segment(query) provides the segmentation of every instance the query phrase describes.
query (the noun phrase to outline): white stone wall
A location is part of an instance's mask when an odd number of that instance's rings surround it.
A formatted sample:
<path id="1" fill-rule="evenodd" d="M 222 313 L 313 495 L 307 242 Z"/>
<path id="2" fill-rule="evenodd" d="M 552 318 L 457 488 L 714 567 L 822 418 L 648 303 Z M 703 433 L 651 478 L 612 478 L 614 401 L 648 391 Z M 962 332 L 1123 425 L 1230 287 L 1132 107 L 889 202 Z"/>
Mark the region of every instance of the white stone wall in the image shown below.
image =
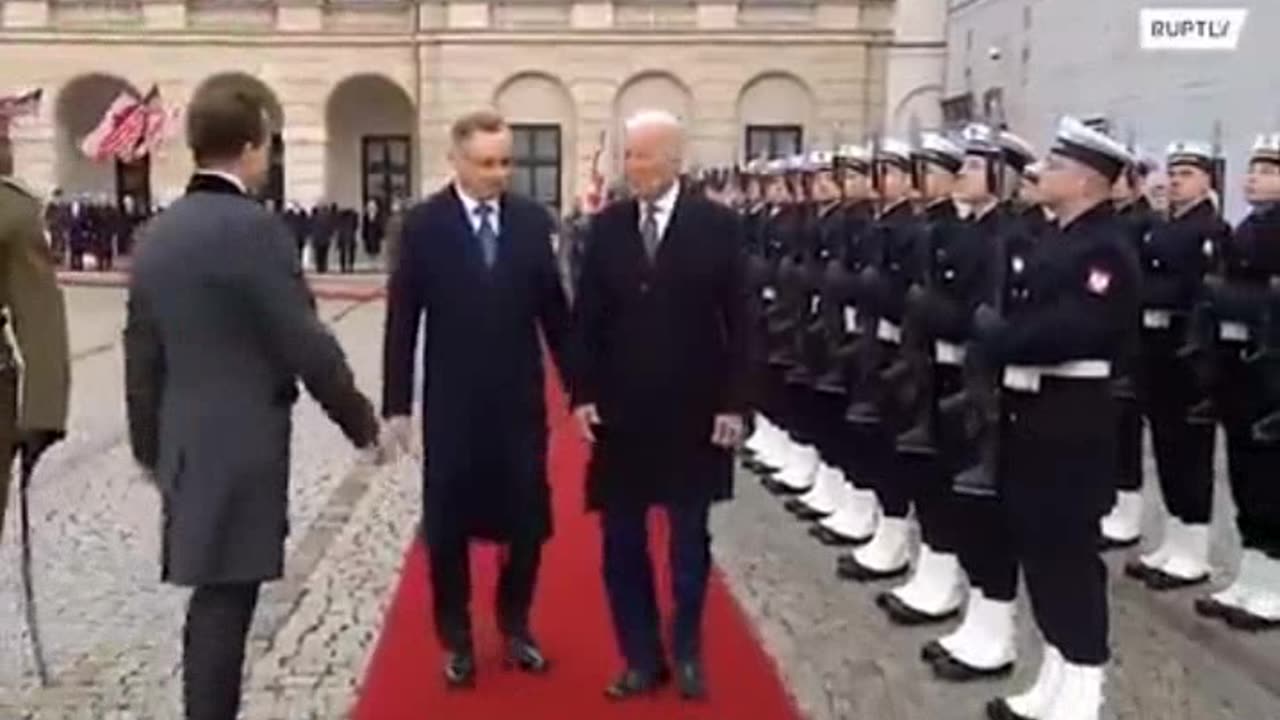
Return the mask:
<path id="1" fill-rule="evenodd" d="M 414 10 L 331 11 L 321 4 L 297 3 L 240 12 L 211 9 L 209 4 L 144 3 L 136 17 L 109 17 L 90 6 L 76 11 L 77 32 L 65 32 L 66 19 L 44 2 L 5 0 L 2 8 L 0 92 L 40 86 L 48 99 L 38 118 L 24 120 L 14 129 L 19 171 L 37 187 L 112 189 L 112 173 L 69 156 L 71 146 L 105 108 L 103 84 L 127 85 L 141 93 L 156 82 L 167 101 L 183 105 L 203 81 L 230 73 L 257 80 L 278 104 L 285 149 L 286 200 L 356 202 L 359 192 L 359 136 L 370 133 L 409 134 L 416 140 L 416 185 L 423 193 L 434 189 L 449 174 L 445 154 L 448 124 L 460 113 L 480 107 L 497 106 L 514 122 L 554 122 L 562 126 L 564 196 L 577 195 L 602 132 L 607 137 L 606 172 L 616 167 L 616 139 L 621 119 L 640 107 L 662 106 L 685 117 L 692 141 L 690 162 L 706 166 L 743 160 L 743 126 L 785 120 L 803 125 L 806 143 L 821 147 L 837 138 L 858 139 L 911 108 L 914 114 L 934 115 L 941 70 L 940 27 L 932 20 L 944 0 L 871 0 L 822 2 L 779 26 L 753 26 L 734 3 L 698 3 L 686 28 L 670 29 L 656 17 L 649 27 L 619 27 L 618 8 L 608 3 L 577 3 L 554 17 L 486 3 L 425 4 Z M 191 168 L 181 132 L 152 159 L 152 195 L 163 198 L 178 192 Z M 55 111 L 64 90 L 91 73 L 105 77 L 96 91 L 74 93 L 78 127 L 72 128 Z M 910 30 L 909 47 L 895 47 L 899 24 Z"/>

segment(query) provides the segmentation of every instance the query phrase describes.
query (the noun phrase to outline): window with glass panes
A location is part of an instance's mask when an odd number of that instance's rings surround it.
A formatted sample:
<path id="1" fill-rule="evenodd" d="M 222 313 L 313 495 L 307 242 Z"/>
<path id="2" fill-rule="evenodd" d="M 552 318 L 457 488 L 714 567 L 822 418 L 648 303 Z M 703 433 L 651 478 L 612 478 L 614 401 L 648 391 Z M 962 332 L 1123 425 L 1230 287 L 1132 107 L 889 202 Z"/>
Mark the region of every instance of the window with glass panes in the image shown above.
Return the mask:
<path id="1" fill-rule="evenodd" d="M 370 135 L 362 137 L 362 159 L 363 169 L 362 206 L 371 200 L 377 200 L 384 210 L 396 199 L 409 200 L 412 184 L 412 157 L 410 136 L 404 135 Z"/>
<path id="2" fill-rule="evenodd" d="M 512 189 L 557 210 L 561 207 L 561 130 L 559 125 L 549 124 L 518 124 L 511 126 L 513 137 L 513 166 Z"/>
<path id="3" fill-rule="evenodd" d="M 802 128 L 797 125 L 748 125 L 746 129 L 745 144 L 746 159 L 753 159 L 763 157 L 772 158 L 787 157 L 800 153 L 802 146 Z"/>

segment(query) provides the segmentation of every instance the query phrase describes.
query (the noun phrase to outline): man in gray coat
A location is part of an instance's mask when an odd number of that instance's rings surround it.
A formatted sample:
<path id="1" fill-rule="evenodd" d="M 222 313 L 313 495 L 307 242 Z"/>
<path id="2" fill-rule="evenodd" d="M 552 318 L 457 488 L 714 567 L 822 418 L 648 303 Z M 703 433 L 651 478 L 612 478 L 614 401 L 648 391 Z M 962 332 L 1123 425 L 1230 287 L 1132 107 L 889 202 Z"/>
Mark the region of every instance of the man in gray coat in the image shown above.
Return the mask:
<path id="1" fill-rule="evenodd" d="M 154 479 L 163 496 L 163 580 L 194 589 L 187 612 L 183 652 L 184 701 L 188 720 L 234 720 L 238 711 L 245 641 L 262 583 L 282 576 L 286 533 L 292 408 L 300 381 L 354 444 L 379 458 L 379 424 L 369 401 L 358 391 L 341 347 L 317 316 L 288 228 L 248 195 L 266 180 L 268 133 L 262 100 L 244 92 L 213 88 L 194 97 L 187 114 L 187 135 L 197 168 L 184 197 L 152 221 L 135 255 L 124 330 L 126 387 L 130 440 L 135 458 Z"/>

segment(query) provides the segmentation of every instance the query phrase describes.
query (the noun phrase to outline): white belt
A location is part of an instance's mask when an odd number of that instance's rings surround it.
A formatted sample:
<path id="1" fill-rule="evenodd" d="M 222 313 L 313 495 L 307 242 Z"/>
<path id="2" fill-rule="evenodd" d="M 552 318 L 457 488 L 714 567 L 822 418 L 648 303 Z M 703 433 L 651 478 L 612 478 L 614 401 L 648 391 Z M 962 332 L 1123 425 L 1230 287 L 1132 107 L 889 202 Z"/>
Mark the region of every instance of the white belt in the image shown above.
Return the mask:
<path id="1" fill-rule="evenodd" d="M 966 354 L 965 348 L 954 343 L 938 340 L 934 344 L 935 356 L 935 361 L 944 365 L 958 366 L 963 365 Z"/>
<path id="2" fill-rule="evenodd" d="M 846 306 L 844 309 L 844 317 L 845 331 L 849 333 L 853 333 L 857 332 L 858 326 L 858 317 L 857 308 L 850 306 Z"/>
<path id="3" fill-rule="evenodd" d="M 1172 319 L 1172 313 L 1167 310 L 1149 309 L 1143 311 L 1143 327 L 1150 329 L 1166 329 L 1171 327 Z"/>
<path id="4" fill-rule="evenodd" d="M 880 319 L 877 324 L 876 333 L 877 339 L 892 344 L 901 344 L 901 328 L 891 322 L 884 319 Z"/>
<path id="5" fill-rule="evenodd" d="M 1220 339 L 1226 341 L 1245 342 L 1249 340 L 1251 336 L 1250 328 L 1246 325 L 1242 323 L 1229 321 L 1220 323 L 1219 328 L 1219 335 Z"/>
<path id="6" fill-rule="evenodd" d="M 772 301 L 776 299 L 777 295 L 776 289 L 770 286 L 766 286 L 761 290 L 761 295 L 764 300 Z"/>
<path id="7" fill-rule="evenodd" d="M 1111 363 L 1104 360 L 1077 360 L 1054 365 L 1040 366 L 1026 366 L 1012 365 L 1005 368 L 1003 375 L 1003 385 L 1008 389 L 1034 393 L 1039 391 L 1042 377 L 1049 377 L 1075 379 L 1108 379 L 1111 374 Z"/>

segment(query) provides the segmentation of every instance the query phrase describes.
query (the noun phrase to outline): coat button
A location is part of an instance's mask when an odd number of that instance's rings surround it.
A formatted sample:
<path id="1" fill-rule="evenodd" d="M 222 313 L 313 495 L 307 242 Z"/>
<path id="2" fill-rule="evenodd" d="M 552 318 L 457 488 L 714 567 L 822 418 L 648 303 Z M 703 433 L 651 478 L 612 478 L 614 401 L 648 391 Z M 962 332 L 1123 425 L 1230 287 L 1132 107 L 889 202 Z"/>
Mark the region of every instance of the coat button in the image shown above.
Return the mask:
<path id="1" fill-rule="evenodd" d="M 642 293 L 647 293 L 649 290 L 649 283 L 645 282 L 641 282 L 640 289 Z"/>

